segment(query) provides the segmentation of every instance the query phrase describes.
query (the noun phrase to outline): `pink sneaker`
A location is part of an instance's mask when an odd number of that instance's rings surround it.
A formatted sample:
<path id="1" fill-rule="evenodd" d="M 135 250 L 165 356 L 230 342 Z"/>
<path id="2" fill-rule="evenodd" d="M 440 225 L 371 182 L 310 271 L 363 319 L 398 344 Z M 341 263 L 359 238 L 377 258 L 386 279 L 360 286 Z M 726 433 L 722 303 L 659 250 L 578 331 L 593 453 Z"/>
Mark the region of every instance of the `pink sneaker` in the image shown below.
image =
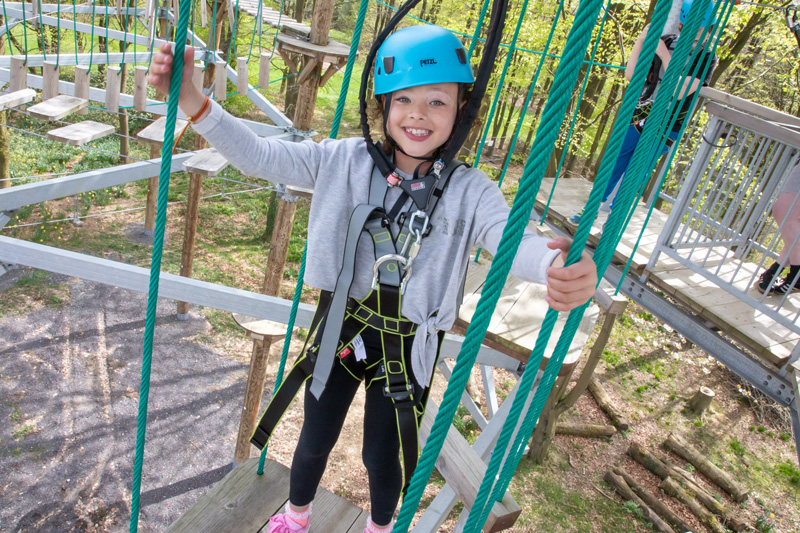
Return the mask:
<path id="1" fill-rule="evenodd" d="M 266 533 L 305 533 L 309 532 L 311 508 L 301 514 L 291 510 L 287 501 L 284 513 L 274 515 L 269 521 L 267 525 Z M 300 521 L 305 522 L 302 526 Z"/>
<path id="2" fill-rule="evenodd" d="M 363 533 L 392 533 L 393 527 L 393 522 L 383 528 L 378 528 L 372 521 L 370 515 L 367 519 L 366 527 Z"/>

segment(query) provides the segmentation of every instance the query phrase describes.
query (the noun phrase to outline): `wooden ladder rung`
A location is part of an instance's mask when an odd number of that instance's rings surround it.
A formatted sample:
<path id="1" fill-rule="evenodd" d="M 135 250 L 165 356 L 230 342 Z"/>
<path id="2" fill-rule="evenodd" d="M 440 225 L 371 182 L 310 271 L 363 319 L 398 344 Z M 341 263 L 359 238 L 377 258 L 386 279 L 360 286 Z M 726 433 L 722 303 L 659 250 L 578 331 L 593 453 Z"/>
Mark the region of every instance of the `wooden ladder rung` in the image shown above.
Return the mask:
<path id="1" fill-rule="evenodd" d="M 183 168 L 188 172 L 194 173 L 206 176 L 216 176 L 222 170 L 230 164 L 215 148 L 209 148 L 199 151 L 183 163 Z"/>
<path id="2" fill-rule="evenodd" d="M 32 106 L 28 110 L 31 116 L 45 120 L 54 121 L 59 120 L 64 117 L 81 109 L 88 107 L 88 100 L 68 95 L 62 94 Z"/>
<path id="3" fill-rule="evenodd" d="M 263 475 L 257 475 L 258 458 L 251 458 L 235 468 L 202 497 L 180 518 L 165 530 L 170 533 L 209 533 L 226 532 L 257 533 L 274 513 L 281 512 L 289 494 L 289 469 L 274 461 L 266 460 Z M 333 533 L 350 533 L 363 531 L 368 513 L 349 502 L 320 487 L 315 498 L 310 530 Z"/>
<path id="4" fill-rule="evenodd" d="M 141 141 L 150 144 L 159 145 L 159 146 L 163 144 L 167 116 L 162 116 L 135 135 Z M 175 128 L 175 138 L 180 133 L 187 124 L 187 120 L 176 119 Z"/>
<path id="5" fill-rule="evenodd" d="M 32 101 L 36 95 L 36 91 L 32 89 L 24 89 L 0 95 L 0 110 L 15 107 Z"/>
<path id="6" fill-rule="evenodd" d="M 86 143 L 108 135 L 115 131 L 115 127 L 110 125 L 105 124 L 92 121 L 84 121 L 48 131 L 47 134 L 48 138 L 73 146 L 80 146 Z"/>

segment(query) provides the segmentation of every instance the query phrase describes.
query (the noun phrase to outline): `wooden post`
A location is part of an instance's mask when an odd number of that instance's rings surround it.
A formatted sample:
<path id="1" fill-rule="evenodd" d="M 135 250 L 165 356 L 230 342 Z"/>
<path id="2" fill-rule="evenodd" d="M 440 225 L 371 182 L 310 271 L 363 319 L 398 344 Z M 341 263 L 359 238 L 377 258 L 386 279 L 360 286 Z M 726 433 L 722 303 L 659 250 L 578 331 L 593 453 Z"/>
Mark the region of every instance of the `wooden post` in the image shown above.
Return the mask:
<path id="1" fill-rule="evenodd" d="M 39 21 L 39 11 L 40 4 L 38 3 L 42 0 L 31 0 L 32 10 L 32 16 L 31 25 L 34 30 L 39 30 L 40 26 Z M 24 2 L 21 8 L 25 9 Z"/>
<path id="2" fill-rule="evenodd" d="M 153 236 L 154 234 L 157 202 L 157 196 L 159 180 L 159 176 L 154 176 L 148 179 L 148 190 L 146 202 L 146 207 L 144 229 L 144 234 L 147 236 Z M 150 159 L 158 158 L 160 155 L 160 147 L 156 145 L 151 145 L 150 150 Z"/>
<path id="3" fill-rule="evenodd" d="M 248 69 L 247 58 L 243 57 L 237 57 L 237 89 L 240 95 L 247 96 L 249 89 L 248 73 Z"/>
<path id="4" fill-rule="evenodd" d="M 186 277 L 191 277 L 192 273 L 193 260 L 193 256 L 197 226 L 197 219 L 199 207 L 199 201 L 202 188 L 202 175 L 195 173 L 190 173 L 190 184 L 186 206 L 184 236 L 180 275 Z M 178 307 L 177 311 L 179 319 L 186 319 L 189 311 L 189 303 L 185 302 L 178 302 Z"/>
<path id="5" fill-rule="evenodd" d="M 59 68 L 55 61 L 45 61 L 43 67 L 43 100 L 47 100 L 53 98 L 59 94 L 58 88 L 59 74 Z"/>
<path id="6" fill-rule="evenodd" d="M 267 367 L 269 354 L 272 344 L 272 339 L 268 337 L 261 340 L 254 339 L 243 406 L 240 419 L 240 429 L 238 434 L 234 456 L 234 463 L 239 464 L 249 459 L 251 452 L 250 438 L 255 428 L 257 415 L 266 379 Z"/>
<path id="7" fill-rule="evenodd" d="M 146 79 L 147 71 L 147 67 L 139 65 L 135 67 L 134 92 L 134 108 L 138 111 L 147 111 L 147 84 Z"/>
<path id="8" fill-rule="evenodd" d="M 201 0 L 200 2 L 201 6 L 201 27 L 205 29 L 208 25 L 208 21 L 207 19 L 208 17 L 207 12 L 206 1 L 205 0 Z"/>
<path id="9" fill-rule="evenodd" d="M 270 53 L 266 52 L 262 52 L 260 57 L 259 76 L 259 86 L 262 91 L 266 92 L 269 88 L 270 70 Z"/>
<path id="10" fill-rule="evenodd" d="M 88 100 L 90 93 L 90 88 L 89 67 L 85 65 L 77 65 L 75 69 L 74 96 L 80 98 Z M 83 108 L 75 112 L 79 115 L 84 115 L 88 114 L 88 108 Z"/>
<path id="11" fill-rule="evenodd" d="M 221 60 L 216 62 L 215 67 L 215 91 L 214 95 L 217 101 L 222 101 L 226 99 L 227 87 L 227 63 Z"/>
<path id="12" fill-rule="evenodd" d="M 120 79 L 120 67 L 108 65 L 107 70 L 106 100 L 105 102 L 107 111 L 114 113 L 119 111 Z"/>
<path id="13" fill-rule="evenodd" d="M 10 91 L 13 92 L 27 88 L 27 70 L 24 56 L 12 56 L 10 62 Z"/>

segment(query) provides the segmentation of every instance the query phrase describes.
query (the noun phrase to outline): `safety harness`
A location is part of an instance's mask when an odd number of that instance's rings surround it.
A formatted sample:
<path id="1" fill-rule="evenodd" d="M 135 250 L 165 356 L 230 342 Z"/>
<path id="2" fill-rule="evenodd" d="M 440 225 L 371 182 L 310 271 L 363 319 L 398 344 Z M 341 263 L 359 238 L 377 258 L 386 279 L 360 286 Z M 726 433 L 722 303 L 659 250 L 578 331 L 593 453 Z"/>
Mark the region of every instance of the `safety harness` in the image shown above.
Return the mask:
<path id="1" fill-rule="evenodd" d="M 259 450 L 264 448 L 280 420 L 305 382 L 311 377 L 310 392 L 319 400 L 336 359 L 355 379 L 366 382 L 366 387 L 382 384 L 384 393 L 394 403 L 399 432 L 405 490 L 416 466 L 418 453 L 418 430 L 428 393 L 430 383 L 418 384 L 415 379 L 406 356 L 418 326 L 401 315 L 402 297 L 413 270 L 413 264 L 423 240 L 431 231 L 430 220 L 454 170 L 465 163 L 454 161 L 446 165 L 439 159 L 433 165 L 432 172 L 420 178 L 395 181 L 396 173 L 386 175 L 376 164 L 372 171 L 368 202 L 357 206 L 351 215 L 345 243 L 343 264 L 333 292 L 322 291 L 308 337 L 315 339 L 310 347 L 305 346 L 290 372 L 272 398 L 250 440 Z M 353 280 L 359 239 L 363 231 L 370 233 L 376 258 L 373 268 L 372 288 L 367 296 L 360 300 L 348 297 Z M 384 347 L 382 360 L 368 365 L 356 356 L 356 344 L 367 327 L 380 332 Z M 384 207 L 386 194 L 392 186 L 400 187 L 402 192 L 392 208 L 387 211 Z M 392 235 L 393 222 L 399 229 L 397 236 Z M 402 210 L 410 197 L 411 201 L 409 210 Z"/>

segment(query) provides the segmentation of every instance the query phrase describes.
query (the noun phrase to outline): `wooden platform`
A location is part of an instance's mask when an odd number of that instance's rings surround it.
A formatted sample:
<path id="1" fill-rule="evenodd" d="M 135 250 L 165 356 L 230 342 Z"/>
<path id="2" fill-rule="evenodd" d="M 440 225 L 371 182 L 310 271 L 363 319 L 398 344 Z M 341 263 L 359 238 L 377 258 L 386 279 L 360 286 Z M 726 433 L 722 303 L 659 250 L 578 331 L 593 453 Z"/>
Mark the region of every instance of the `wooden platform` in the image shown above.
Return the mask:
<path id="1" fill-rule="evenodd" d="M 527 362 L 538 337 L 542 323 L 549 308 L 544 298 L 546 294 L 546 286 L 525 281 L 513 275 L 509 275 L 487 330 L 484 344 L 523 362 Z M 476 309 L 491 262 L 483 258 L 477 263 L 471 261 L 468 266 L 463 302 L 453 329 L 453 333 L 464 334 Z M 586 312 L 561 369 L 562 373 L 568 372 L 577 362 L 598 317 L 599 311 L 596 305 L 591 304 Z M 561 313 L 549 341 L 542 364 L 542 369 L 546 365 L 562 331 L 568 315 Z M 531 223 L 530 228 L 535 232 L 539 228 Z"/>
<path id="2" fill-rule="evenodd" d="M 659 211 L 654 210 L 631 266 L 631 274 L 647 275 L 649 281 L 656 287 L 677 300 L 733 337 L 766 362 L 779 367 L 785 362 L 800 339 L 798 335 L 757 310 L 737 296 L 722 289 L 706 278 L 661 253 L 654 269 L 647 271 L 646 266 L 655 249 L 659 235 L 668 217 Z M 547 217 L 574 231 L 575 226 L 566 219 L 580 212 L 589 196 L 592 183 L 582 179 L 561 179 L 558 183 Z M 743 290 L 757 273 L 757 266 L 706 249 L 696 251 L 711 269 L 719 266 L 733 278 L 733 285 Z M 614 262 L 626 264 L 647 214 L 646 206 L 640 202 L 614 256 Z M 800 294 L 789 295 L 781 311 L 786 316 L 793 319 L 800 308 Z M 594 224 L 589 241 L 593 246 L 597 244 L 609 213 L 600 213 Z M 542 210 L 552 187 L 553 179 L 545 179 L 537 199 L 537 209 Z M 751 289 L 749 296 L 760 300 L 761 294 Z M 767 302 L 777 296 L 769 296 Z"/>
<path id="3" fill-rule="evenodd" d="M 48 138 L 73 146 L 80 146 L 86 143 L 106 136 L 115 132 L 114 126 L 109 125 L 92 121 L 84 121 L 48 131 L 47 134 Z"/>
<path id="4" fill-rule="evenodd" d="M 136 134 L 137 139 L 143 142 L 159 146 L 163 144 L 167 118 L 166 116 L 162 116 Z M 174 135 L 177 136 L 185 127 L 188 121 L 176 118 Z"/>
<path id="5" fill-rule="evenodd" d="M 183 168 L 188 172 L 210 177 L 217 175 L 230 164 L 215 148 L 207 148 L 197 152 L 190 158 L 183 163 Z"/>
<path id="6" fill-rule="evenodd" d="M 263 5 L 261 9 L 262 18 L 263 22 L 275 28 L 281 29 L 298 33 L 304 36 L 308 36 L 311 28 L 290 17 L 285 13 L 281 13 Z M 254 17 L 258 17 L 258 4 L 256 0 L 239 0 L 238 5 L 239 10 L 245 12 Z"/>
<path id="7" fill-rule="evenodd" d="M 67 95 L 59 95 L 27 108 L 30 115 L 44 120 L 55 121 L 65 117 L 77 111 L 88 107 L 88 100 Z"/>
<path id="8" fill-rule="evenodd" d="M 185 514 L 166 530 L 171 533 L 219 533 L 223 532 L 238 533 L 255 533 L 261 531 L 272 516 L 283 509 L 289 494 L 289 469 L 274 461 L 266 461 L 263 475 L 257 475 L 258 458 L 254 457 L 239 465 L 220 481 Z M 314 533 L 362 533 L 369 513 L 320 487 L 314 502 L 310 531 Z"/>
<path id="9" fill-rule="evenodd" d="M 0 110 L 2 110 L 22 105 L 31 102 L 36 95 L 36 91 L 32 89 L 24 89 L 0 95 Z"/>

